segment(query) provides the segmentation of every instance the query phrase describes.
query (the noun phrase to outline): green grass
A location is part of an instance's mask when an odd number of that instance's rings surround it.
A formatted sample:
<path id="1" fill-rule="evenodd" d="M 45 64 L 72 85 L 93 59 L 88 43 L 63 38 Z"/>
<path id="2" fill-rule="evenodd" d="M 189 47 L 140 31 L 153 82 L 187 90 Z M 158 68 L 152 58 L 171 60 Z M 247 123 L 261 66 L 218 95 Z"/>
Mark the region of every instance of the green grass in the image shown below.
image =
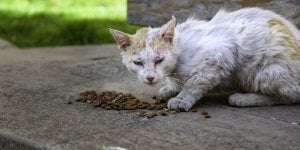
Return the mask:
<path id="1" fill-rule="evenodd" d="M 107 28 L 115 28 L 130 33 L 134 33 L 137 28 L 139 27 L 126 24 L 126 0 L 0 0 L 0 37 L 7 40 L 20 47 L 32 47 L 51 46 L 74 45 L 99 44 L 108 43 L 115 43 Z"/>

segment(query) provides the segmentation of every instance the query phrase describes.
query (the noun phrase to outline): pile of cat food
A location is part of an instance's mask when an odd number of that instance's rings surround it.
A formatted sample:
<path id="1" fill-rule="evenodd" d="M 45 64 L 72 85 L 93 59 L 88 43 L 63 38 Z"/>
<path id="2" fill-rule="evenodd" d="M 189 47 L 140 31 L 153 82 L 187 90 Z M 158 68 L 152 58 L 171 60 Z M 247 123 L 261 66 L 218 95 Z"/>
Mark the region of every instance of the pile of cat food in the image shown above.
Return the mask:
<path id="1" fill-rule="evenodd" d="M 152 97 L 152 99 L 155 99 L 155 103 L 150 103 L 143 101 L 142 101 L 131 94 L 114 91 L 104 91 L 100 93 L 95 92 L 97 91 L 91 90 L 93 91 L 87 91 L 80 93 L 80 96 L 76 101 L 84 102 L 92 104 L 95 107 L 100 107 L 107 110 L 139 110 L 138 116 L 143 117 L 152 118 L 159 115 L 162 116 L 166 116 L 169 114 L 174 114 L 179 112 L 183 112 L 186 110 L 179 110 L 169 111 L 167 108 L 167 99 L 162 99 L 156 98 L 156 96 Z M 207 112 L 202 112 L 202 114 L 206 118 L 210 118 L 210 117 Z M 192 109 L 191 111 L 193 112 L 197 112 L 197 109 Z"/>

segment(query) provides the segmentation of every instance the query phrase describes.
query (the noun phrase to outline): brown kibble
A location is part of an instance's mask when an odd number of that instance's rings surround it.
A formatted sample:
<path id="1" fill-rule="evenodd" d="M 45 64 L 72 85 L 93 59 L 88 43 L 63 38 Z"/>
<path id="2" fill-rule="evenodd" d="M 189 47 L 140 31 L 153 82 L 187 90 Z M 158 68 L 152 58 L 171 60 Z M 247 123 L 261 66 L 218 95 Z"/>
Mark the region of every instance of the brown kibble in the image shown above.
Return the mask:
<path id="1" fill-rule="evenodd" d="M 203 115 L 207 115 L 209 114 L 205 111 L 202 111 L 201 114 Z"/>
<path id="2" fill-rule="evenodd" d="M 157 110 L 161 110 L 167 107 L 166 106 L 165 104 L 158 104 L 160 105 L 156 105 L 155 108 Z"/>
<path id="3" fill-rule="evenodd" d="M 119 110 L 125 110 L 125 106 L 124 105 L 120 105 L 119 108 Z"/>
<path id="4" fill-rule="evenodd" d="M 155 96 L 153 96 L 152 99 L 157 99 L 157 97 Z"/>
<path id="5" fill-rule="evenodd" d="M 72 101 L 68 101 L 67 104 L 72 104 Z"/>
<path id="6" fill-rule="evenodd" d="M 190 111 L 193 112 L 197 112 L 199 111 L 195 108 L 194 108 Z"/>
<path id="7" fill-rule="evenodd" d="M 144 114 L 146 114 L 146 111 L 139 111 L 139 113 Z"/>
<path id="8" fill-rule="evenodd" d="M 158 113 L 162 116 L 167 116 L 167 113 L 165 111 L 161 111 Z"/>
<path id="9" fill-rule="evenodd" d="M 137 108 L 139 109 L 143 109 L 145 107 L 142 105 L 138 105 Z"/>
<path id="10" fill-rule="evenodd" d="M 169 100 L 166 98 L 162 98 L 160 99 L 161 103 L 165 103 Z"/>
<path id="11" fill-rule="evenodd" d="M 101 105 L 101 103 L 99 102 L 97 102 L 92 105 L 95 107 L 100 107 Z"/>
<path id="12" fill-rule="evenodd" d="M 147 118 L 152 118 L 158 115 L 157 114 L 156 112 L 150 112 L 145 114 Z"/>
<path id="13" fill-rule="evenodd" d="M 85 100 L 81 97 L 80 97 L 76 99 L 74 100 L 78 102 Z"/>
<path id="14" fill-rule="evenodd" d="M 150 110 L 154 110 L 154 107 L 150 105 L 151 106 L 147 106 L 147 109 Z"/>
<path id="15" fill-rule="evenodd" d="M 125 106 L 125 110 L 132 110 L 132 107 L 130 106 Z"/>
<path id="16" fill-rule="evenodd" d="M 187 112 L 189 110 L 182 108 L 178 109 L 181 111 L 179 112 Z"/>
<path id="17" fill-rule="evenodd" d="M 137 106 L 133 106 L 131 107 L 132 109 L 133 110 L 137 109 Z"/>
<path id="18" fill-rule="evenodd" d="M 140 111 L 138 115 L 138 116 L 143 117 L 147 114 L 146 113 L 145 111 Z"/>
<path id="19" fill-rule="evenodd" d="M 211 118 L 211 116 L 209 115 L 204 115 L 204 118 Z"/>

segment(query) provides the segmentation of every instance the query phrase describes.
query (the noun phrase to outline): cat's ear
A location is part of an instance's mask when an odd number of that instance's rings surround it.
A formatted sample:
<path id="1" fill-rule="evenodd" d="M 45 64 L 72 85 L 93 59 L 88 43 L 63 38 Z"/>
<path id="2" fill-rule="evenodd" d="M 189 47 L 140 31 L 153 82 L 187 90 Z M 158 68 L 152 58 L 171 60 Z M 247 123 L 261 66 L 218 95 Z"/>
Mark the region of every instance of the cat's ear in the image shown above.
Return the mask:
<path id="1" fill-rule="evenodd" d="M 126 47 L 130 46 L 131 42 L 130 43 L 130 38 L 131 38 L 129 34 L 116 30 L 112 29 L 110 29 L 110 31 L 113 37 L 118 45 L 120 49 L 125 50 L 126 50 Z"/>
<path id="2" fill-rule="evenodd" d="M 175 16 L 172 16 L 172 18 L 169 22 L 162 26 L 161 31 L 161 35 L 164 41 L 171 43 L 173 42 L 173 40 L 175 32 L 175 28 L 177 23 L 176 24 L 176 20 Z"/>

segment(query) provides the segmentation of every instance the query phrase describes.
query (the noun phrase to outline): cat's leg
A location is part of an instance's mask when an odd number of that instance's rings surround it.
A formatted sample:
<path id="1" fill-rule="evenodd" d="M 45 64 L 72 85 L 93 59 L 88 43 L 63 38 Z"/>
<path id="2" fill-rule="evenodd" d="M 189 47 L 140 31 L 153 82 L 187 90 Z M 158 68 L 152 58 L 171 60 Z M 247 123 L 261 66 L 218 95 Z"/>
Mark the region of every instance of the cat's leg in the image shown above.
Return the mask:
<path id="1" fill-rule="evenodd" d="M 235 106 L 267 106 L 281 104 L 290 104 L 300 102 L 300 85 L 299 76 L 296 75 L 296 73 L 291 73 L 290 67 L 288 67 L 284 64 L 272 64 L 265 67 L 257 73 L 253 87 L 262 94 L 253 93 L 249 93 L 243 94 L 237 93 L 230 96 L 228 100 L 229 104 Z"/>
<path id="2" fill-rule="evenodd" d="M 234 56 L 229 53 L 232 51 L 226 50 L 215 51 L 211 51 L 210 56 L 205 57 L 203 62 L 199 63 L 192 71 L 189 79 L 185 82 L 181 91 L 175 98 L 171 98 L 168 103 L 168 109 L 182 109 L 189 110 L 204 94 L 216 86 L 224 79 L 228 78 L 231 72 L 235 67 L 235 60 Z M 224 53 L 226 54 L 221 54 Z"/>
<path id="3" fill-rule="evenodd" d="M 252 106 L 267 106 L 279 104 L 281 103 L 275 98 L 269 96 L 256 94 L 256 93 L 236 93 L 229 96 L 228 101 L 230 105 L 235 106 L 243 107 Z"/>
<path id="4" fill-rule="evenodd" d="M 269 65 L 260 71 L 257 76 L 254 83 L 256 89 L 260 89 L 258 90 L 265 95 L 272 95 L 279 104 L 290 104 L 300 102 L 300 74 L 293 70 L 293 66 L 288 66 L 287 64 L 283 63 L 275 63 Z"/>
<path id="5" fill-rule="evenodd" d="M 159 91 L 159 96 L 162 98 L 170 98 L 178 94 L 180 90 L 182 85 L 176 81 L 169 78 L 167 78 L 166 81 L 166 85 L 160 88 Z"/>

